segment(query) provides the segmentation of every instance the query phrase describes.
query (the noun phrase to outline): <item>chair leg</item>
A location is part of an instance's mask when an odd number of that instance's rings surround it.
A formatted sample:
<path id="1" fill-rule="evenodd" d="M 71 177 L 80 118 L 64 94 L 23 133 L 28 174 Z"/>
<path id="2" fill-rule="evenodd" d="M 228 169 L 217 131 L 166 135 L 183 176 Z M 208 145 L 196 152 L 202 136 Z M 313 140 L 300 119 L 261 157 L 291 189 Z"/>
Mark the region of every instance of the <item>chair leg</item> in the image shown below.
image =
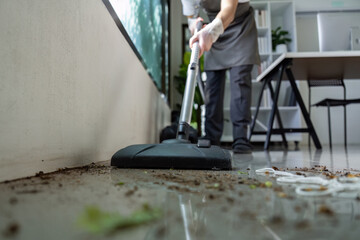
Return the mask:
<path id="1" fill-rule="evenodd" d="M 330 111 L 330 107 L 329 102 L 327 107 L 328 109 L 328 120 L 329 136 L 329 144 L 331 150 L 332 148 L 332 141 L 331 126 L 331 120 Z"/>
<path id="2" fill-rule="evenodd" d="M 308 100 L 308 109 L 309 117 L 311 120 L 311 89 L 309 85 L 309 89 L 308 93 L 309 91 Z M 309 149 L 311 145 L 311 138 L 309 133 L 308 135 L 308 145 Z"/>
<path id="3" fill-rule="evenodd" d="M 346 149 L 347 147 L 347 116 L 346 109 L 346 105 L 344 105 L 344 143 Z"/>

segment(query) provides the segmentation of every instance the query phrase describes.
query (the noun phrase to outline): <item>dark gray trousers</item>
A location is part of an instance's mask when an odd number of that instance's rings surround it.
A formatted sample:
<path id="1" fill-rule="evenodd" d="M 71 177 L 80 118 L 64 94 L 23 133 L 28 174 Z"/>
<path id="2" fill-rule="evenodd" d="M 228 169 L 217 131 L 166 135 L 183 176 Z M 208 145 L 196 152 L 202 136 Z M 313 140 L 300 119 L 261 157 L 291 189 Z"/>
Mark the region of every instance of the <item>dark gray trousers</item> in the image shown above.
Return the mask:
<path id="1" fill-rule="evenodd" d="M 229 69 L 230 77 L 231 98 L 230 103 L 230 115 L 233 126 L 233 140 L 234 138 L 233 146 L 240 144 L 249 145 L 247 133 L 248 126 L 251 121 L 251 72 L 254 65 L 245 65 L 237 67 L 233 67 Z M 223 119 L 224 97 L 225 77 L 226 69 L 224 70 L 210 71 L 206 71 L 207 77 L 205 89 L 206 99 L 205 130 L 206 138 L 211 140 L 212 144 L 219 145 L 223 130 Z"/>

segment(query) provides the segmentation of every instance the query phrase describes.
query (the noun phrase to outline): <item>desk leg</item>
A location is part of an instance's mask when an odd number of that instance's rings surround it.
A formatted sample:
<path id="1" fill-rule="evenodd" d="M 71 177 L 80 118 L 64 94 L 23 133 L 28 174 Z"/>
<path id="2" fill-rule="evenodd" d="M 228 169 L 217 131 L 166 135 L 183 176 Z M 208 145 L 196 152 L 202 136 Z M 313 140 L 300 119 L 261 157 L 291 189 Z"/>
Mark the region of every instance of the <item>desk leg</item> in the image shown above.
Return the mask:
<path id="1" fill-rule="evenodd" d="M 284 70 L 284 65 L 281 65 L 278 72 L 279 72 L 278 79 L 276 84 L 275 93 L 273 100 L 272 108 L 269 119 L 268 125 L 268 129 L 265 142 L 264 149 L 267 150 L 268 150 L 272 132 L 273 128 L 273 126 L 276 110 L 277 112 L 277 105 L 279 94 L 281 83 L 282 78 Z"/>
<path id="2" fill-rule="evenodd" d="M 307 125 L 309 132 L 309 133 L 311 136 L 317 149 L 321 149 L 322 147 L 319 140 L 312 123 L 303 101 L 300 93 L 296 85 L 295 79 L 292 72 L 290 68 L 287 68 L 286 71 L 289 81 L 291 85 L 297 101 L 299 105 L 302 112 L 302 114 Z"/>
<path id="3" fill-rule="evenodd" d="M 257 104 L 255 113 L 253 118 L 252 121 L 250 129 L 249 142 L 251 138 L 256 124 L 256 120 L 258 115 L 261 103 L 262 97 L 263 97 L 263 93 L 267 84 L 268 80 L 269 79 L 265 79 L 263 83 L 262 88 L 260 92 Z"/>
<path id="4" fill-rule="evenodd" d="M 283 130 L 283 126 L 280 114 L 278 107 L 277 106 L 275 112 L 279 126 L 279 129 Z M 283 143 L 286 149 L 287 147 L 288 149 L 288 144 L 286 138 L 286 136 L 284 132 L 281 133 Z M 270 91 L 271 97 L 273 100 L 274 102 L 274 93 L 271 83 L 271 81 L 269 81 L 268 84 Z"/>

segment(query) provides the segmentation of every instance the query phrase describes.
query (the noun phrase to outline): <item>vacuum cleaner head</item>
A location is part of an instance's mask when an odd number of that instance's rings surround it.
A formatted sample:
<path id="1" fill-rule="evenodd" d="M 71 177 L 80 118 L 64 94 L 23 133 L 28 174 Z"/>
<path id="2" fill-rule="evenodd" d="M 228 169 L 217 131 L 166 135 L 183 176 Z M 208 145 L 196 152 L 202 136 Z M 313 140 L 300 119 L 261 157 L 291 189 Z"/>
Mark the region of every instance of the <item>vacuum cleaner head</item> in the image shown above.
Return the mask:
<path id="1" fill-rule="evenodd" d="M 111 166 L 114 166 L 122 168 L 139 168 L 162 169 L 191 169 L 224 170 L 231 170 L 231 156 L 229 152 L 217 146 L 200 147 L 195 144 L 173 143 L 162 143 L 160 144 L 148 144 L 132 145 L 120 150 L 114 154 L 111 160 Z"/>

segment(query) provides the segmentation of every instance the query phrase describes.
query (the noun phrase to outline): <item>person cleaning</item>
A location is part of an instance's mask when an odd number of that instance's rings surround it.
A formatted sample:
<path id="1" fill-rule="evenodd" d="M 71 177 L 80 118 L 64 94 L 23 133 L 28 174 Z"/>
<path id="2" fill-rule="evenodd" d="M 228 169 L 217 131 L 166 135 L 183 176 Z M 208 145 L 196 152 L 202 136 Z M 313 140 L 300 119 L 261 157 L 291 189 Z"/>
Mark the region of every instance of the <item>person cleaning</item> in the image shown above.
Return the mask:
<path id="1" fill-rule="evenodd" d="M 230 107 L 230 113 L 233 129 L 233 141 L 232 148 L 234 153 L 252 153 L 252 147 L 248 139 L 248 128 L 251 121 L 251 73 L 254 65 L 260 65 L 260 59 L 258 50 L 257 31 L 254 15 L 254 10 L 250 5 L 248 0 L 182 0 L 183 14 L 187 16 L 189 28 L 193 36 L 192 36 L 189 42 L 191 48 L 194 42 L 199 41 L 200 51 L 200 56 L 204 53 L 204 68 L 207 77 L 206 79 L 205 94 L 206 98 L 205 107 L 205 134 L 204 138 L 210 140 L 212 145 L 220 145 L 220 140 L 223 130 L 223 105 L 225 81 L 225 74 L 227 70 L 229 71 L 231 92 Z M 198 32 L 194 34 L 197 21 L 203 21 L 199 16 L 199 10 L 202 8 L 208 16 L 210 23 L 206 25 Z"/>

